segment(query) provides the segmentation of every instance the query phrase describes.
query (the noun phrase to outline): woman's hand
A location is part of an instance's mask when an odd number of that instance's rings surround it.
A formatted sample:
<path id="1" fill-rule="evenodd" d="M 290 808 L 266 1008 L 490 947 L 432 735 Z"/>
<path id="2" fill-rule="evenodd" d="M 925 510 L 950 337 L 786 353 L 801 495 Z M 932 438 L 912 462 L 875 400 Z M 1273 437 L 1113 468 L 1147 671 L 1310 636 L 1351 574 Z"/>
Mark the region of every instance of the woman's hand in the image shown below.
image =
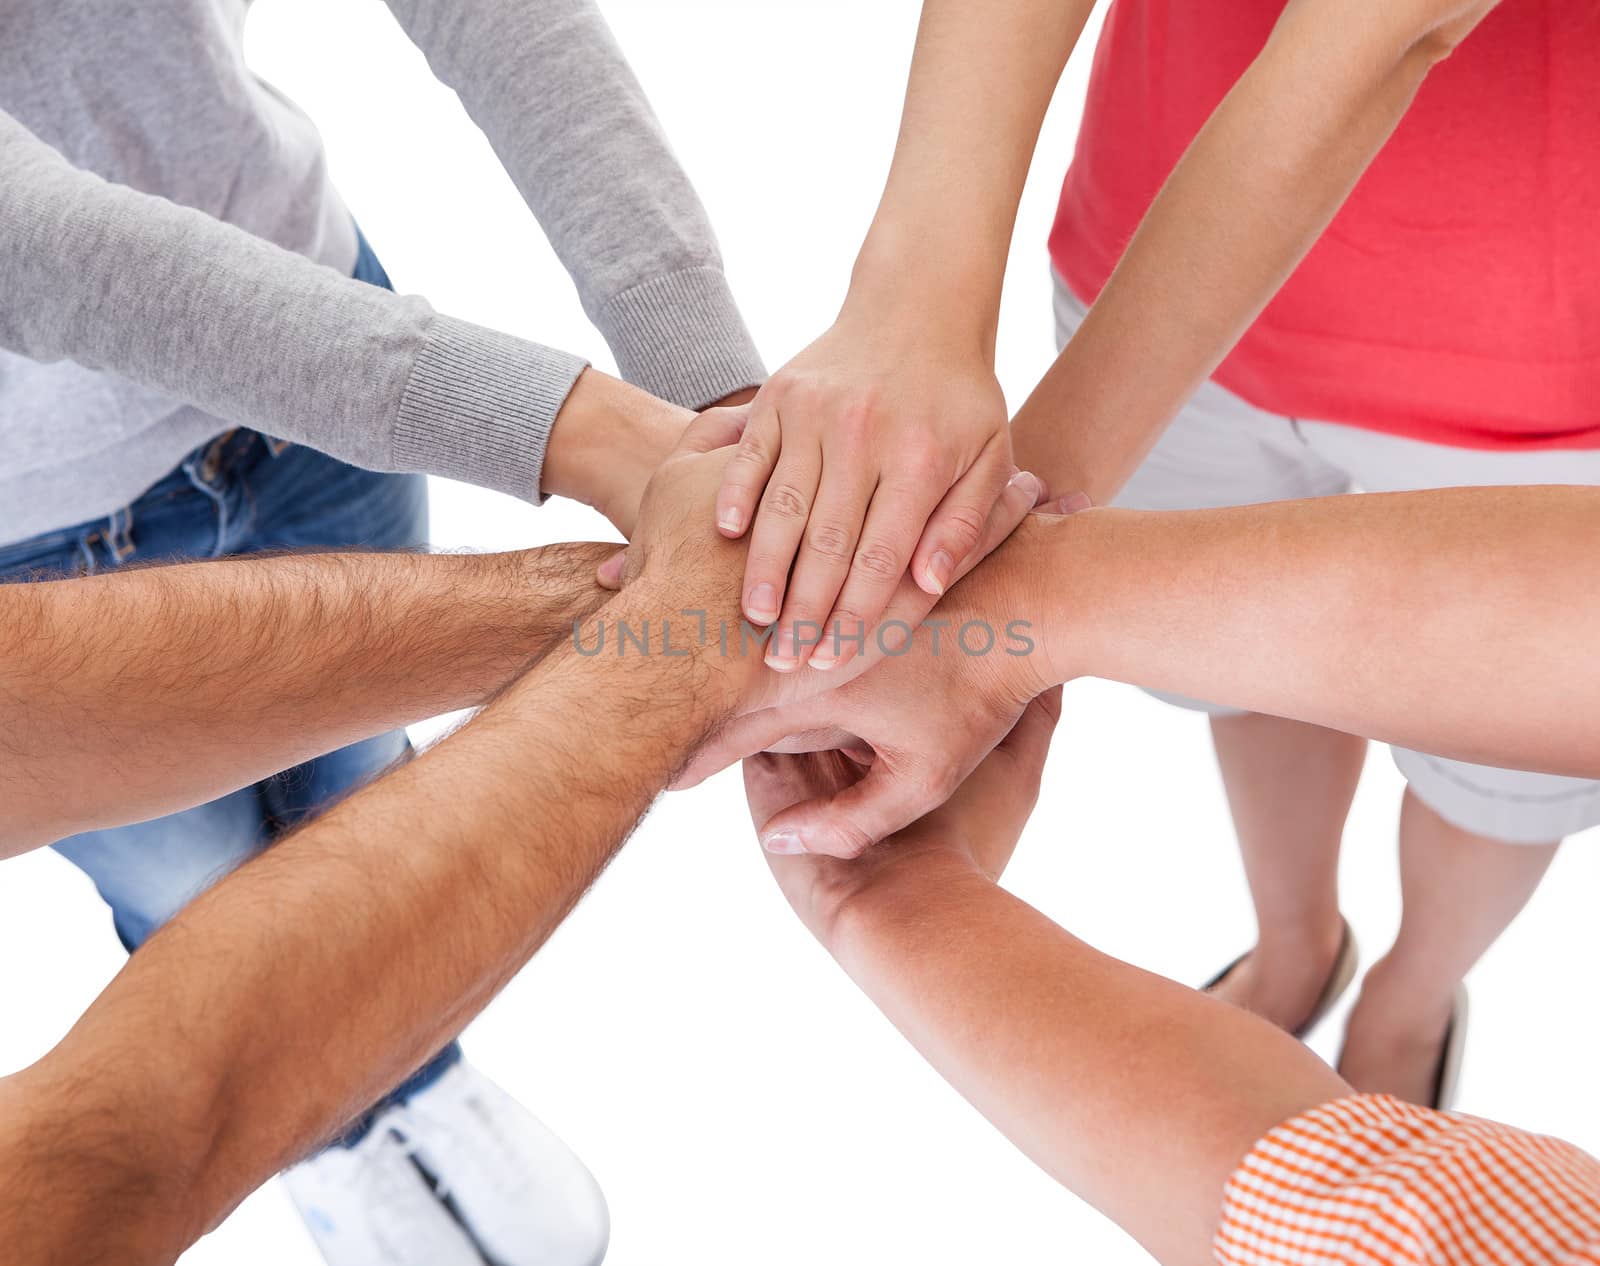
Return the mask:
<path id="1" fill-rule="evenodd" d="M 820 940 L 827 944 L 840 910 L 867 886 L 898 866 L 926 864 L 938 856 L 997 880 L 1009 860 L 1037 798 L 1044 763 L 1062 705 L 1059 686 L 1039 696 L 1024 711 L 1014 727 L 944 805 L 869 853 L 854 860 L 767 854 L 776 879 L 798 916 Z M 827 751 L 800 755 L 760 754 L 744 761 L 745 782 L 753 820 L 758 827 L 799 802 L 838 795 L 864 778 L 870 757 L 857 752 Z"/>
<path id="2" fill-rule="evenodd" d="M 907 572 L 925 593 L 938 597 L 950 586 L 979 546 L 985 523 L 1013 471 L 1006 404 L 988 356 L 979 342 L 942 346 L 924 324 L 855 313 L 848 307 L 837 323 L 764 385 L 753 403 L 751 420 L 716 501 L 717 525 L 729 538 L 751 533 L 743 590 L 743 613 L 755 625 L 776 625 L 766 662 L 782 672 L 810 663 L 829 669 L 855 653 L 848 648 L 836 659 L 812 653 L 822 630 L 872 630 Z"/>

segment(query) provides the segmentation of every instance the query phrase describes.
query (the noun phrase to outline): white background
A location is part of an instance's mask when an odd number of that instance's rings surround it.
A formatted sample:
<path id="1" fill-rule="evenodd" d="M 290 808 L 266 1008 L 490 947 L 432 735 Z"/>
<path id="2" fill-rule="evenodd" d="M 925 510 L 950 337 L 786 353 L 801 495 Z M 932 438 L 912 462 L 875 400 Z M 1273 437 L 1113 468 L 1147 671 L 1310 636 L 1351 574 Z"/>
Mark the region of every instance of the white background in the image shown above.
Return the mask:
<path id="1" fill-rule="evenodd" d="M 1040 1174 L 929 1072 L 814 945 L 779 900 L 755 846 L 733 775 L 662 803 L 569 924 L 467 1034 L 469 1056 L 541 1115 L 588 1160 L 611 1199 L 614 1263 L 1138 1262 L 1142 1255 L 1112 1228 Z M 831 320 L 887 166 L 916 16 L 913 1 L 611 0 L 604 6 L 717 223 L 735 289 L 770 364 L 780 364 Z M 486 144 L 377 2 L 260 0 L 250 23 L 252 64 L 311 112 L 326 134 L 337 179 L 400 289 L 427 294 L 440 309 L 609 361 L 565 277 Z M 1070 686 L 1041 804 L 1008 881 L 1016 891 L 1101 948 L 1194 983 L 1246 945 L 1252 922 L 1203 723 L 1122 687 L 1088 682 Z M 1474 976 L 1475 1015 L 1462 1106 L 1600 1147 L 1593 1010 L 1600 855 L 1594 833 L 1571 844 L 1530 909 Z M 83 878 L 51 854 L 7 862 L 0 885 L 0 955 L 15 966 L 0 981 L 0 1071 L 23 1066 L 61 1034 L 122 961 L 107 916 Z M 1000 340 L 999 373 L 1015 407 L 1052 356 L 1044 242 L 1078 119 L 1088 58 L 1080 54 L 1057 97 L 1021 214 Z M 1400 781 L 1383 749 L 1375 749 L 1346 835 L 1345 906 L 1370 954 L 1385 946 L 1398 917 L 1393 836 Z M 556 503 L 540 511 L 474 489 L 435 485 L 435 540 L 441 547 L 502 548 L 610 534 L 593 515 Z M 184 1259 L 190 1266 L 313 1263 L 316 1255 L 285 1198 L 271 1186 Z M 1332 1053 L 1338 1017 L 1318 1045 Z"/>

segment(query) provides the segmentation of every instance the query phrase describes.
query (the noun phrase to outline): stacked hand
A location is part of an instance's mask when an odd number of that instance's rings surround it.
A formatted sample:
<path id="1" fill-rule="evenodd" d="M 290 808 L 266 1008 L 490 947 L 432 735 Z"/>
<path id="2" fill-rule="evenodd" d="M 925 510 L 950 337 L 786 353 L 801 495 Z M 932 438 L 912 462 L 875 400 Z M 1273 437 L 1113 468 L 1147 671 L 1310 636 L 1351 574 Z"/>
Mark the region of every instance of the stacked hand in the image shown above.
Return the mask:
<path id="1" fill-rule="evenodd" d="M 953 857 L 995 881 L 1007 864 L 1036 800 L 1049 743 L 1060 713 L 1060 689 L 1055 687 L 1030 702 L 1010 731 L 945 804 L 857 860 L 769 855 L 771 866 L 784 894 L 808 928 L 827 943 L 838 912 L 871 883 L 904 864 L 923 864 L 934 851 Z M 752 815 L 757 827 L 802 803 L 840 797 L 865 776 L 861 764 L 838 751 L 801 755 L 760 754 L 744 761 L 744 777 Z"/>
<path id="2" fill-rule="evenodd" d="M 706 528 L 697 511 L 713 499 L 748 419 L 748 410 L 740 407 L 714 408 L 696 417 L 681 434 L 674 449 L 658 464 L 640 499 L 630 545 L 600 566 L 599 582 L 612 589 L 647 576 L 668 585 L 675 579 L 681 584 L 686 601 L 713 589 L 732 559 L 741 564 L 740 552 Z M 737 600 L 736 582 L 731 595 Z"/>
<path id="3" fill-rule="evenodd" d="M 871 759 L 864 775 L 835 791 L 786 808 L 761 824 L 762 843 L 771 852 L 854 857 L 942 804 L 1014 725 L 1028 703 L 1047 687 L 1033 629 L 1010 614 L 1021 610 L 1020 589 L 1026 574 L 1006 563 L 1019 545 L 1015 537 L 953 589 L 905 650 L 884 654 L 872 668 L 833 692 L 801 695 L 785 677 L 772 702 L 731 722 L 690 764 L 680 782 L 687 786 L 742 758 L 764 751 L 802 752 L 840 748 Z"/>
<path id="4" fill-rule="evenodd" d="M 687 428 L 677 448 L 661 463 L 643 495 L 631 544 L 600 567 L 597 578 L 604 587 L 617 588 L 647 574 L 665 578 L 683 567 L 686 593 L 694 569 L 744 551 L 712 530 L 706 517 L 694 518 L 701 511 L 708 511 L 742 449 L 733 447 L 747 431 L 753 415 L 749 408 L 718 408 L 702 414 Z M 939 600 L 921 589 L 909 576 L 901 575 L 893 588 L 881 621 L 845 621 L 831 627 L 823 642 L 845 649 L 839 659 L 857 659 L 849 671 L 768 680 L 765 707 L 820 695 L 852 678 L 896 648 L 896 632 L 917 627 Z M 1008 467 L 1008 477 L 986 511 L 974 547 L 950 578 L 959 580 L 1008 537 L 1036 505 L 1044 490 L 1032 475 Z M 749 638 L 773 637 L 752 625 Z M 737 600 L 728 613 L 737 620 Z M 711 608 L 713 615 L 723 614 L 720 606 Z"/>
<path id="5" fill-rule="evenodd" d="M 848 750 L 867 763 L 865 774 L 829 794 L 785 809 L 763 824 L 763 843 L 772 851 L 854 857 L 943 803 L 1014 725 L 1029 702 L 1045 688 L 1031 630 L 1018 618 L 1024 572 L 998 556 L 992 566 L 977 567 L 983 557 L 1004 544 L 1033 508 L 1041 487 L 1031 476 L 1019 473 L 1007 482 L 984 522 L 976 550 L 954 578 L 971 569 L 928 620 L 936 600 L 903 575 L 889 599 L 884 623 L 866 628 L 851 665 L 828 673 L 751 673 L 741 712 L 691 764 L 682 782 L 690 784 L 747 756 L 774 748 L 790 751 Z M 731 447 L 746 428 L 746 409 L 709 411 L 689 427 L 677 451 L 662 464 L 642 501 L 639 526 L 627 555 L 602 569 L 602 583 L 647 583 L 675 609 L 703 609 L 711 620 L 738 620 L 742 550 L 713 531 L 704 519 L 738 450 Z M 755 630 L 734 628 L 728 640 L 730 654 L 755 644 Z M 1079 506 L 1073 499 L 1049 507 L 1059 513 Z"/>
<path id="6" fill-rule="evenodd" d="M 776 625 L 766 662 L 781 671 L 832 667 L 858 654 L 853 645 L 807 635 L 814 629 L 874 627 L 909 574 L 926 594 L 938 598 L 981 554 L 987 523 L 1014 470 L 1006 405 L 992 369 L 977 348 L 939 348 L 922 335 L 908 341 L 893 338 L 891 327 L 873 318 L 847 315 L 767 383 L 753 401 L 750 423 L 716 500 L 716 525 L 731 539 L 750 533 L 742 597 L 743 612 L 755 625 Z"/>

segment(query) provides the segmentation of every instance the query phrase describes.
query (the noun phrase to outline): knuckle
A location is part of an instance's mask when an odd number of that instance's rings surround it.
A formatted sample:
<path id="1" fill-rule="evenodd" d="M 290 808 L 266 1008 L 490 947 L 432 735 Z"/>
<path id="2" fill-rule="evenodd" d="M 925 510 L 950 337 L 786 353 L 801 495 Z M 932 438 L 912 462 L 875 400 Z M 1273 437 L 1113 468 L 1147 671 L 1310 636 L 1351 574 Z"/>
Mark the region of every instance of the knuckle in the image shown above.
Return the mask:
<path id="1" fill-rule="evenodd" d="M 824 609 L 815 599 L 815 595 L 802 593 L 792 586 L 786 596 L 785 605 L 778 622 L 780 626 L 793 628 L 796 636 L 802 639 L 815 636 L 815 628 L 820 628 L 819 612 Z M 816 627 L 800 628 L 801 624 Z"/>
<path id="2" fill-rule="evenodd" d="M 881 410 L 881 404 L 875 389 L 869 388 L 853 395 L 841 403 L 837 416 L 837 427 L 841 435 L 848 439 L 865 441 L 872 433 Z"/>
<path id="3" fill-rule="evenodd" d="M 771 403 L 782 405 L 793 401 L 806 390 L 808 379 L 793 368 L 785 367 L 772 375 L 763 388 L 763 392 Z"/>
<path id="4" fill-rule="evenodd" d="M 801 421 L 826 405 L 827 394 L 824 386 L 809 375 L 791 373 L 781 381 L 774 380 L 772 402 L 779 415 L 786 415 L 786 421 L 790 426 L 797 420 Z"/>
<path id="5" fill-rule="evenodd" d="M 854 544 L 851 532 L 838 524 L 822 524 L 811 528 L 807 535 L 807 546 L 809 550 L 824 560 L 837 563 L 848 561 L 852 553 Z"/>
<path id="6" fill-rule="evenodd" d="M 941 804 L 952 795 L 961 782 L 959 767 L 951 760 L 943 757 L 932 759 L 924 772 L 922 789 Z"/>
<path id="7" fill-rule="evenodd" d="M 766 451 L 759 440 L 747 436 L 742 442 L 729 462 L 727 470 L 728 477 L 743 476 L 765 470 L 770 465 Z"/>
<path id="8" fill-rule="evenodd" d="M 901 470 L 904 477 L 912 486 L 921 487 L 942 479 L 949 481 L 949 463 L 942 455 L 930 446 L 919 445 L 904 456 L 901 462 Z"/>
<path id="9" fill-rule="evenodd" d="M 983 535 L 987 520 L 986 516 L 971 506 L 961 506 L 950 509 L 945 516 L 944 525 L 946 532 L 952 540 L 962 548 L 969 551 L 976 546 Z"/>
<path id="10" fill-rule="evenodd" d="M 796 382 L 793 392 L 793 403 L 812 409 L 827 407 L 832 401 L 833 391 L 825 380 L 814 377 L 805 377 Z"/>
<path id="11" fill-rule="evenodd" d="M 897 550 L 887 544 L 879 542 L 866 545 L 856 552 L 853 562 L 854 567 L 872 578 L 883 580 L 897 580 L 905 573 L 906 563 Z"/>
<path id="12" fill-rule="evenodd" d="M 859 856 L 877 842 L 871 832 L 852 819 L 846 818 L 838 822 L 828 842 L 827 851 L 836 857 L 848 860 Z"/>
<path id="13" fill-rule="evenodd" d="M 767 490 L 764 507 L 766 512 L 781 518 L 794 519 L 804 518 L 809 512 L 809 498 L 791 484 L 784 483 L 771 485 Z"/>
<path id="14" fill-rule="evenodd" d="M 866 631 L 867 626 L 863 616 L 850 608 L 841 606 L 834 609 L 827 617 L 826 623 L 828 631 L 841 630 L 848 636 L 858 630 Z"/>

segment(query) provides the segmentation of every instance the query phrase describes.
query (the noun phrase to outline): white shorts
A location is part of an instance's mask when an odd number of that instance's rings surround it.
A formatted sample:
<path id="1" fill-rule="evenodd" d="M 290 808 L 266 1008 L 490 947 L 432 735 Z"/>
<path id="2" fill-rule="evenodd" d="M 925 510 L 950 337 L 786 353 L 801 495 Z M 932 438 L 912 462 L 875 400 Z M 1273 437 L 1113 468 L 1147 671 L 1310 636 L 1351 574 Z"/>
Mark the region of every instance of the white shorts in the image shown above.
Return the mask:
<path id="1" fill-rule="evenodd" d="M 1145 510 L 1199 509 L 1334 495 L 1353 491 L 1384 492 L 1449 487 L 1553 484 L 1600 485 L 1600 451 L 1484 451 L 1441 446 L 1336 424 L 1287 418 L 1260 410 L 1211 381 L 1188 402 L 1117 498 L 1116 505 Z M 1514 843 L 1548 843 L 1600 823 L 1600 782 L 1490 768 L 1395 748 L 1394 760 L 1418 798 L 1449 822 L 1482 836 Z M 1065 347 L 1087 310 L 1057 274 L 1054 292 L 1058 347 Z M 1214 715 L 1231 715 L 1238 710 L 1160 693 L 1166 701 Z"/>

